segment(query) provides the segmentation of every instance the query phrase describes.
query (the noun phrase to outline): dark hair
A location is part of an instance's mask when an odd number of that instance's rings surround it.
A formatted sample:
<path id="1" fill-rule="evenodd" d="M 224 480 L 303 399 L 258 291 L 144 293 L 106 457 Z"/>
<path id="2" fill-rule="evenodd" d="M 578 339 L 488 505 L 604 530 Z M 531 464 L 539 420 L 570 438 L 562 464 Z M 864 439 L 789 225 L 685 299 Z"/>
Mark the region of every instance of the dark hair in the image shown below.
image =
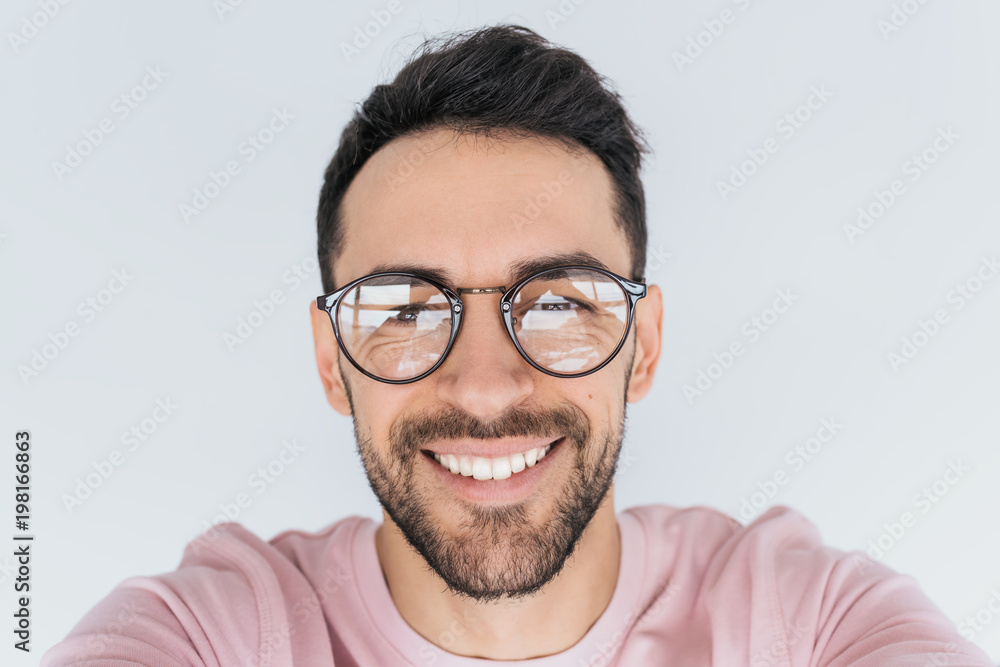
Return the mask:
<path id="1" fill-rule="evenodd" d="M 499 25 L 427 40 L 408 61 L 391 83 L 376 86 L 343 131 L 338 148 L 326 170 L 317 213 L 318 255 L 324 292 L 334 290 L 332 264 L 343 248 L 341 204 L 349 185 L 369 157 L 385 145 L 400 136 L 443 127 L 470 134 L 536 135 L 562 141 L 567 147 L 592 151 L 604 164 L 615 186 L 615 217 L 628 242 L 632 258 L 632 279 L 643 279 L 647 239 L 644 192 L 639 175 L 643 152 L 650 152 L 640 130 L 629 117 L 619 96 L 583 58 L 568 50 L 556 47 L 528 28 L 514 25 Z"/>

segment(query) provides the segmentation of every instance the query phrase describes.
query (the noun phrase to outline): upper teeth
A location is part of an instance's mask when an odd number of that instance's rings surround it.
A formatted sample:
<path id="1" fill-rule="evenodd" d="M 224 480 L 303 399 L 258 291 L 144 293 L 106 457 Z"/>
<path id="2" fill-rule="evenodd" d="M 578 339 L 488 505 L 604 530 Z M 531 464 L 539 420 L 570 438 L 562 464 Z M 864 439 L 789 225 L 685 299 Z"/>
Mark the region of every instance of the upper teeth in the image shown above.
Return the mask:
<path id="1" fill-rule="evenodd" d="M 478 480 L 486 480 L 490 479 L 503 480 L 523 470 L 527 467 L 531 467 L 548 453 L 552 446 L 551 444 L 544 447 L 535 448 L 509 456 L 499 457 L 490 459 L 482 457 L 459 456 L 452 454 L 442 454 L 434 453 L 434 459 L 454 474 L 461 474 L 465 476 L 471 476 Z"/>

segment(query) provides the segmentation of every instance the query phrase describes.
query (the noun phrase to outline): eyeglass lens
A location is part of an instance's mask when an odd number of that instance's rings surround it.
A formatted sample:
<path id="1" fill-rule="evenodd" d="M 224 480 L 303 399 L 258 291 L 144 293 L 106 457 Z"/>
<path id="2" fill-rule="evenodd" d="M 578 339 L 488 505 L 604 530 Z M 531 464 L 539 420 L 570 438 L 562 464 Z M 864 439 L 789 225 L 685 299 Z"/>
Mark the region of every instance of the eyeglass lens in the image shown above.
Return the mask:
<path id="1" fill-rule="evenodd" d="M 560 269 L 541 274 L 523 285 L 513 297 L 511 311 L 515 335 L 525 354 L 541 367 L 562 374 L 582 373 L 599 366 L 616 350 L 624 335 L 628 316 L 628 298 L 617 282 L 600 272 L 583 269 Z M 354 287 L 343 296 L 336 316 L 342 341 L 350 357 L 372 375 L 390 380 L 404 380 L 416 377 L 433 367 L 445 352 L 451 335 L 452 313 L 448 299 L 438 288 L 414 276 L 383 276 L 367 280 Z"/>

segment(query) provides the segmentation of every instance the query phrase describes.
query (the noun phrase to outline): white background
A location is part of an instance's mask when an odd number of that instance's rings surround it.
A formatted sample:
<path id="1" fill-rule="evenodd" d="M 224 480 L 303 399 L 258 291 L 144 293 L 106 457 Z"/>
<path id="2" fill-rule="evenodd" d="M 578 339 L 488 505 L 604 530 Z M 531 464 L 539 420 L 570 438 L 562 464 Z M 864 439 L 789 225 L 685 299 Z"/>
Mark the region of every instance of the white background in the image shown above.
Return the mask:
<path id="1" fill-rule="evenodd" d="M 1000 6 L 989 0 L 907 3 L 913 15 L 891 32 L 891 0 L 645 3 L 613 2 L 546 2 L 399 1 L 403 10 L 349 61 L 341 50 L 385 3 L 246 2 L 221 15 L 212 2 L 144 3 L 104 0 L 69 3 L 34 33 L 23 24 L 42 9 L 36 1 L 18 0 L 3 5 L 0 201 L 0 435 L 0 497 L 13 535 L 13 433 L 32 431 L 33 654 L 24 657 L 4 639 L 3 664 L 32 664 L 122 578 L 175 570 L 185 544 L 242 491 L 253 499 L 237 520 L 266 539 L 289 527 L 315 531 L 351 513 L 381 518 L 357 458 L 351 424 L 326 404 L 315 368 L 307 305 L 322 290 L 316 271 L 296 287 L 286 272 L 315 259 L 315 211 L 324 168 L 355 105 L 426 35 L 504 21 L 520 23 L 580 53 L 615 83 L 655 150 L 644 172 L 651 234 L 648 280 L 664 290 L 664 350 L 653 393 L 630 409 L 626 446 L 616 486 L 617 508 L 649 503 L 711 506 L 732 514 L 778 471 L 788 476 L 767 504 L 789 504 L 814 521 L 831 547 L 863 550 L 882 536 L 888 566 L 912 574 L 955 623 L 984 609 L 1000 583 L 999 484 L 1000 279 L 988 280 L 959 310 L 953 291 L 1000 251 L 997 187 L 1000 50 L 996 37 Z M 239 160 L 241 172 L 189 223 L 178 211 L 229 160 Z M 286 300 L 232 352 L 223 338 L 276 288 Z M 771 136 L 780 148 L 725 201 L 717 186 Z M 56 176 L 53 166 L 106 117 L 115 127 L 71 173 Z M 247 479 L 293 439 L 306 450 L 259 494 Z M 845 229 L 896 178 L 907 188 L 878 220 L 851 239 Z M 815 434 L 823 417 L 844 424 L 839 433 L 797 471 L 785 454 Z M 168 397 L 180 407 L 132 452 L 120 439 Z M 88 498 L 69 510 L 63 500 L 117 448 L 125 458 Z M 792 291 L 795 304 L 753 342 L 740 329 L 770 306 L 780 288 Z M 249 163 L 240 143 L 267 125 L 275 107 L 296 117 Z M 949 319 L 907 362 L 894 368 L 889 358 L 940 308 Z M 903 171 L 908 160 L 932 146 L 940 127 L 959 137 L 915 182 Z M 912 497 L 942 478 L 951 460 L 971 468 L 924 514 Z M 111 105 L 157 66 L 168 75 L 124 119 Z M 22 377 L 19 369 L 71 322 L 81 328 L 36 376 Z M 123 269 L 135 278 L 90 321 L 77 309 Z M 775 123 L 807 101 L 813 86 L 832 94 L 789 138 Z M 13 611 L 12 556 L 0 556 L 3 617 Z M 992 618 L 974 639 L 1000 661 L 1000 618 Z M 746 351 L 721 373 L 708 365 L 736 340 Z M 717 379 L 689 401 L 682 388 L 710 369 Z M 897 541 L 885 531 L 908 510 L 917 520 Z M 704 47 L 683 67 L 675 60 L 699 34 Z M 733 20 L 714 36 L 705 26 L 728 8 Z"/>

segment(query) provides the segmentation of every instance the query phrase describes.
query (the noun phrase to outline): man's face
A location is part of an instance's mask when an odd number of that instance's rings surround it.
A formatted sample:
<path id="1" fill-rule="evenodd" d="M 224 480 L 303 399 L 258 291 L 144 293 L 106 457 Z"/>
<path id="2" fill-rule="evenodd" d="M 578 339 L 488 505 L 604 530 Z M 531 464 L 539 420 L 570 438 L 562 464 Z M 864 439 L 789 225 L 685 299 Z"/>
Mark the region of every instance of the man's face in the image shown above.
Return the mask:
<path id="1" fill-rule="evenodd" d="M 518 353 L 502 326 L 497 293 L 465 294 L 462 327 L 447 360 L 432 374 L 411 384 L 391 385 L 362 376 L 336 349 L 327 314 L 314 311 L 317 357 L 332 406 L 353 416 L 359 450 L 373 491 L 403 535 L 454 592 L 481 601 L 533 594 L 560 571 L 602 502 L 611 502 L 610 488 L 622 438 L 630 382 L 639 376 L 639 394 L 647 390 L 656 358 L 647 369 L 641 344 L 659 349 L 649 336 L 640 336 L 638 349 L 634 330 L 614 362 L 589 376 L 570 379 L 552 377 L 531 367 Z M 451 288 L 510 286 L 523 276 L 516 267 L 564 255 L 584 264 L 587 255 L 619 275 L 631 277 L 631 259 L 625 240 L 613 221 L 612 182 L 599 160 L 589 153 L 572 155 L 559 143 L 538 138 L 506 141 L 488 140 L 441 130 L 398 139 L 371 156 L 351 185 L 343 202 L 345 244 L 334 266 L 336 286 L 377 271 L 404 270 L 441 276 Z M 449 471 L 432 456 L 451 453 L 496 457 L 552 444 L 544 458 L 505 479 L 480 480 Z"/>

